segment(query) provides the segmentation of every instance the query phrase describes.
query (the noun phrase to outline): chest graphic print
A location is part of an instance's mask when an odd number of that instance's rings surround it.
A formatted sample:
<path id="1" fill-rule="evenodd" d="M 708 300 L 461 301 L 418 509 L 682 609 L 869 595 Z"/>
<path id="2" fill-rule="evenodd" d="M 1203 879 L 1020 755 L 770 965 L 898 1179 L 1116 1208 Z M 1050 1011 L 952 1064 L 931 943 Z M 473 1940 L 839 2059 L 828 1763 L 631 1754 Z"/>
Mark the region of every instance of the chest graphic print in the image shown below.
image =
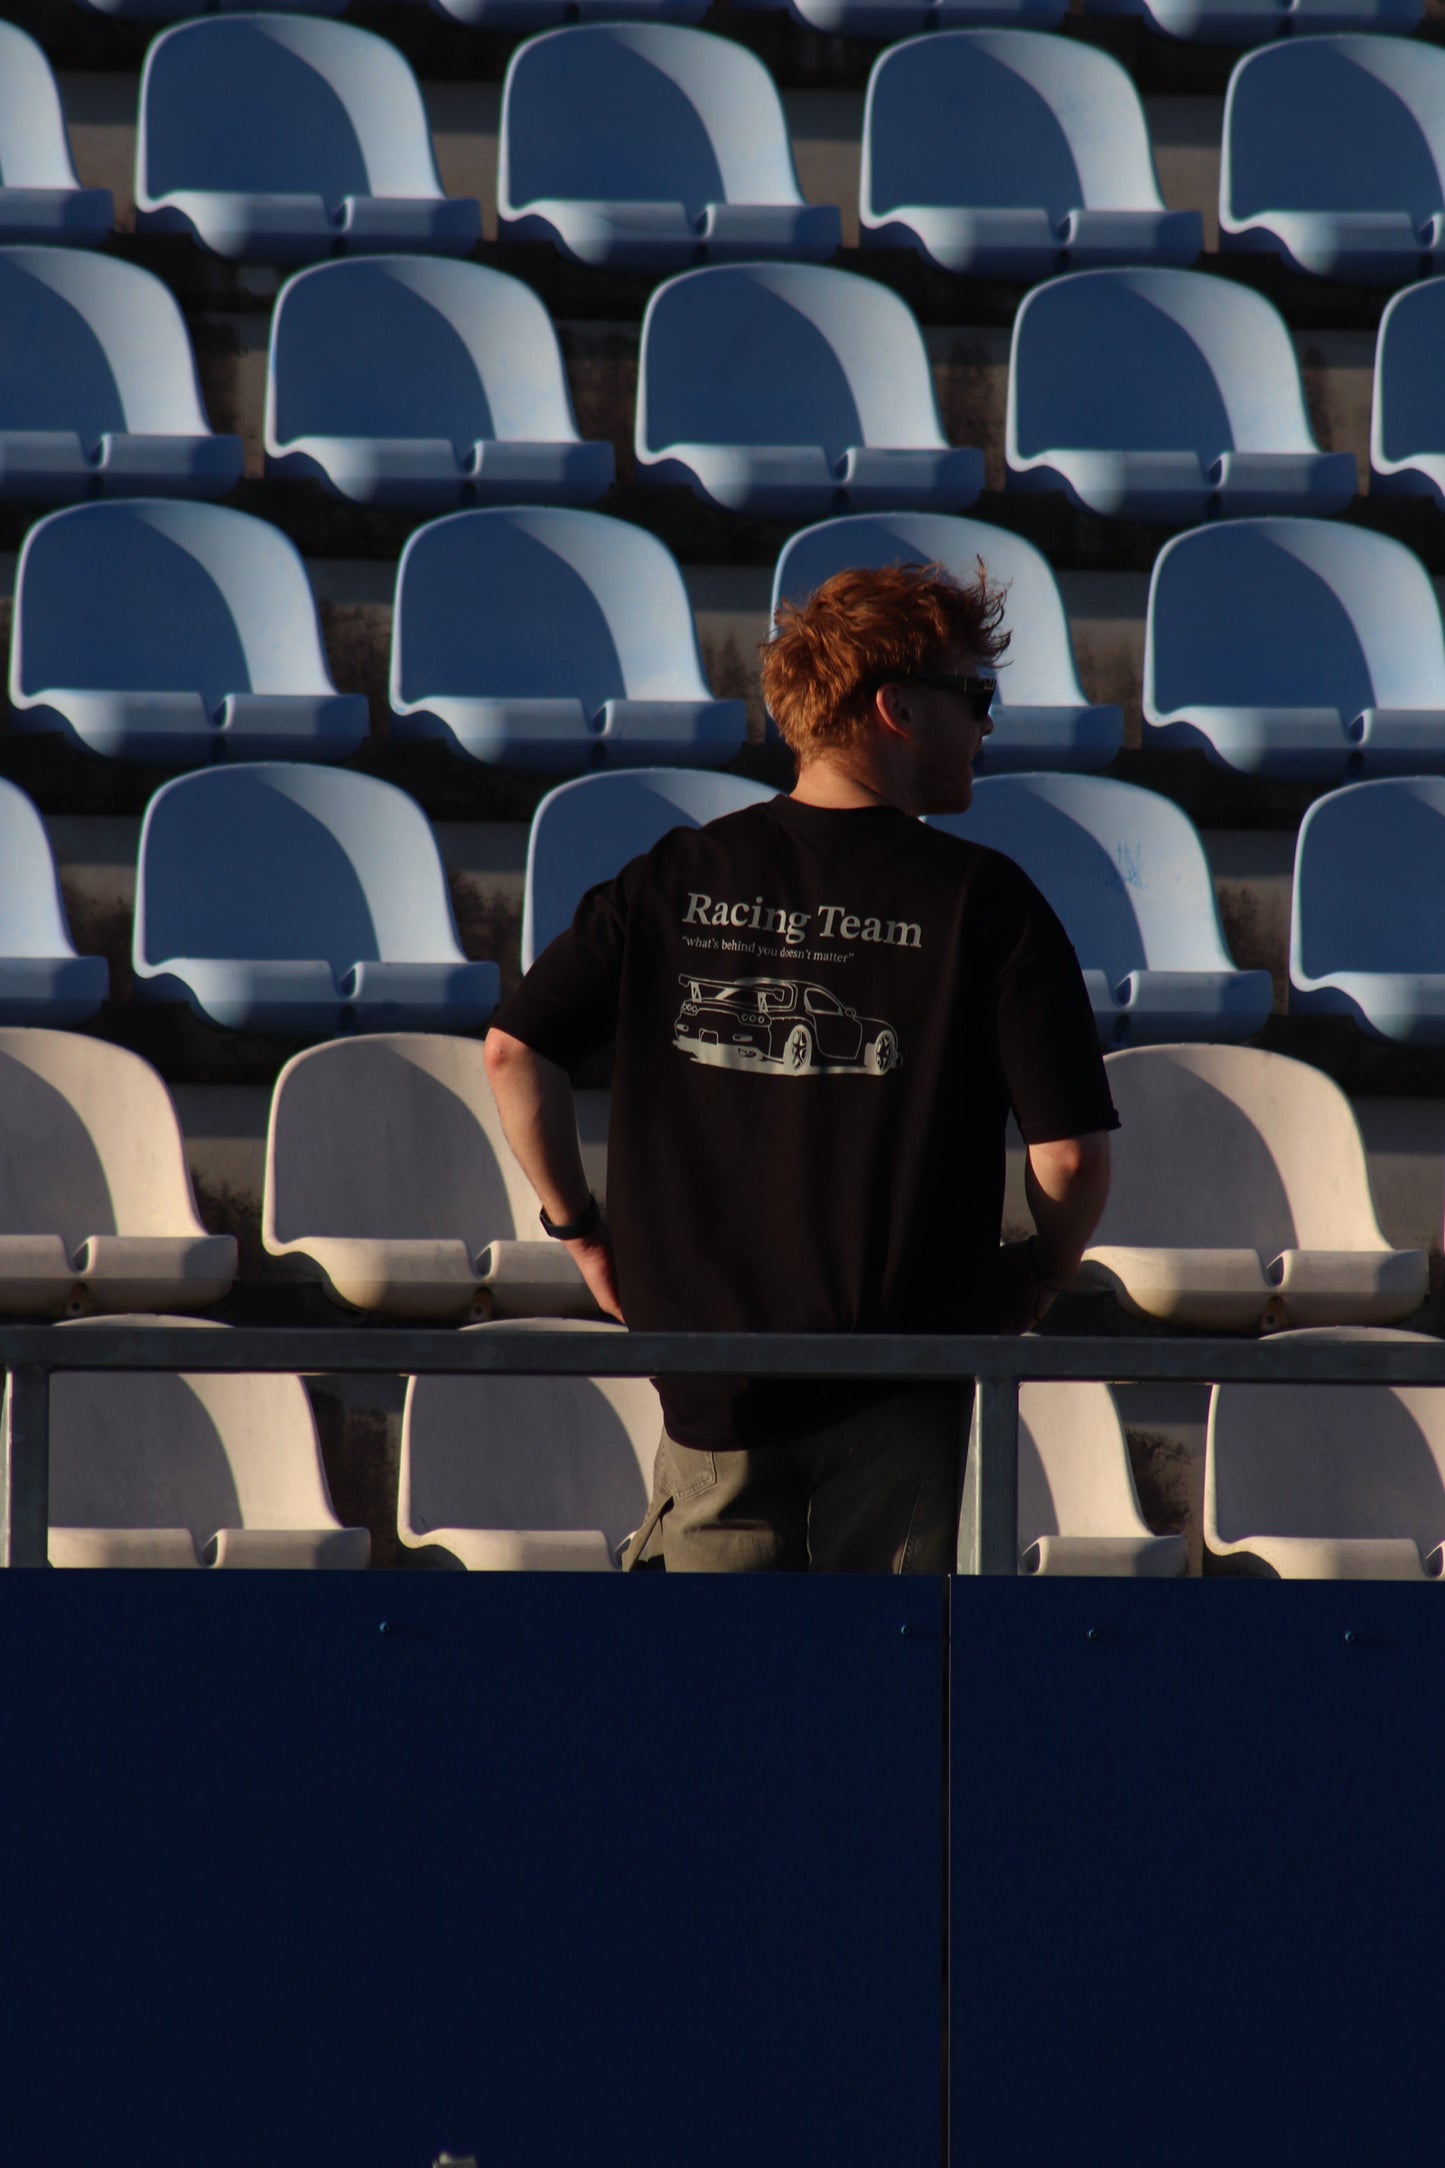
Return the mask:
<path id="1" fill-rule="evenodd" d="M 780 976 L 753 976 L 735 979 L 682 974 L 683 1001 L 674 1026 L 674 1046 L 700 1064 L 778 1076 L 801 1076 L 823 1072 L 882 1076 L 901 1065 L 898 1032 L 883 1018 L 859 1015 L 828 988 L 815 982 Z"/>

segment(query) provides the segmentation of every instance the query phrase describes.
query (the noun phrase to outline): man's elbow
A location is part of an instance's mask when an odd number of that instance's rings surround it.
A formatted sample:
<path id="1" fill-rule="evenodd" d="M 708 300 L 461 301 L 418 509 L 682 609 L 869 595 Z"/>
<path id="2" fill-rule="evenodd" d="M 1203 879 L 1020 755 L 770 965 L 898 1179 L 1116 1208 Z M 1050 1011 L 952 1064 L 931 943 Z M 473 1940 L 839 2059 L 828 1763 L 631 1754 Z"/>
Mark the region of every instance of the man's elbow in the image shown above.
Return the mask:
<path id="1" fill-rule="evenodd" d="M 495 1090 L 499 1084 L 533 1059 L 532 1051 L 525 1043 L 494 1026 L 487 1033 L 483 1043 L 483 1060 L 489 1081 Z"/>
<path id="2" fill-rule="evenodd" d="M 1030 1147 L 1030 1156 L 1039 1172 L 1046 1173 L 1050 1189 L 1108 1192 L 1111 1164 L 1108 1132 L 1096 1132 Z"/>

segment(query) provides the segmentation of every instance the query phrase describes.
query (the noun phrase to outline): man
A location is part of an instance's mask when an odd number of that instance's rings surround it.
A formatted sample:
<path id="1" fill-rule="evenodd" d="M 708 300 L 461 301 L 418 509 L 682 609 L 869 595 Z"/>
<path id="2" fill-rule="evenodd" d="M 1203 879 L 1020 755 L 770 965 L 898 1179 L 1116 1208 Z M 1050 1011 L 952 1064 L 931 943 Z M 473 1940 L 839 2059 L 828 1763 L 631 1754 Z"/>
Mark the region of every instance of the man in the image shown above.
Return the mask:
<path id="1" fill-rule="evenodd" d="M 1052 910 L 1011 860 L 919 824 L 917 815 L 966 810 L 1004 646 L 1001 597 L 924 567 L 836 574 L 800 607 L 785 606 L 763 656 L 764 697 L 799 766 L 794 791 L 694 830 L 677 830 L 581 901 L 572 928 L 549 947 L 495 1021 L 486 1041 L 488 1072 L 512 1148 L 603 1310 L 641 1330 L 1024 1332 L 1072 1276 L 1105 1204 L 1112 1109 L 1078 962 Z M 659 1550 L 668 1570 L 952 1570 L 963 1437 L 957 1387 L 715 1377 L 659 1380 L 665 1421 L 650 1511 L 626 1562 Z M 616 1030 L 608 1179 L 611 1232 L 601 1224 L 581 1167 L 568 1069 Z M 1027 1191 L 1036 1237 L 999 1248 L 1009 1107 L 1028 1145 Z"/>

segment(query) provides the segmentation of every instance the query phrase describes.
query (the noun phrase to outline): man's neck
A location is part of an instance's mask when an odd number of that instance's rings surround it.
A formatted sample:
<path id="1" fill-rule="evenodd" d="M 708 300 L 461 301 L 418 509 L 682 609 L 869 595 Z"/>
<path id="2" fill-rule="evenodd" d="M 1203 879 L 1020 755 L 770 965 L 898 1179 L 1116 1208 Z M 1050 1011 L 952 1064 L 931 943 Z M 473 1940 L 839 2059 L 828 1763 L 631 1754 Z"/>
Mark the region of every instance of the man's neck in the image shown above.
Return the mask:
<path id="1" fill-rule="evenodd" d="M 847 810 L 886 805 L 909 814 L 914 810 L 897 783 L 882 771 L 879 764 L 823 752 L 801 768 L 791 796 L 800 803 L 833 810 Z"/>

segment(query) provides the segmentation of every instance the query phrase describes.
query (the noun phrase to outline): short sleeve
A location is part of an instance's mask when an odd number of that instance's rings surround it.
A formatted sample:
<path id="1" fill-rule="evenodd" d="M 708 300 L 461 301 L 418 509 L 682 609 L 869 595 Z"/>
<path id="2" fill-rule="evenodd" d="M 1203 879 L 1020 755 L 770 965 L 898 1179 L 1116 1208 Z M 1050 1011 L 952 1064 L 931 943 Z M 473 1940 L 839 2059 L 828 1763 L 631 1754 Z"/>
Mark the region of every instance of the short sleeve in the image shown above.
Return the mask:
<path id="1" fill-rule="evenodd" d="M 1011 865 L 1006 916 L 1015 935 L 1005 954 L 998 979 L 998 1048 L 1011 1105 L 1023 1140 L 1031 1145 L 1118 1128 L 1119 1119 L 1111 1099 L 1094 1017 L 1077 957 L 1061 923 L 1042 895 L 1018 868 Z"/>
<path id="2" fill-rule="evenodd" d="M 588 891 L 580 901 L 571 927 L 548 945 L 516 990 L 495 1012 L 491 1024 L 531 1047 L 533 1051 L 569 1070 L 612 1036 L 616 1026 L 634 865 L 615 878 Z"/>

